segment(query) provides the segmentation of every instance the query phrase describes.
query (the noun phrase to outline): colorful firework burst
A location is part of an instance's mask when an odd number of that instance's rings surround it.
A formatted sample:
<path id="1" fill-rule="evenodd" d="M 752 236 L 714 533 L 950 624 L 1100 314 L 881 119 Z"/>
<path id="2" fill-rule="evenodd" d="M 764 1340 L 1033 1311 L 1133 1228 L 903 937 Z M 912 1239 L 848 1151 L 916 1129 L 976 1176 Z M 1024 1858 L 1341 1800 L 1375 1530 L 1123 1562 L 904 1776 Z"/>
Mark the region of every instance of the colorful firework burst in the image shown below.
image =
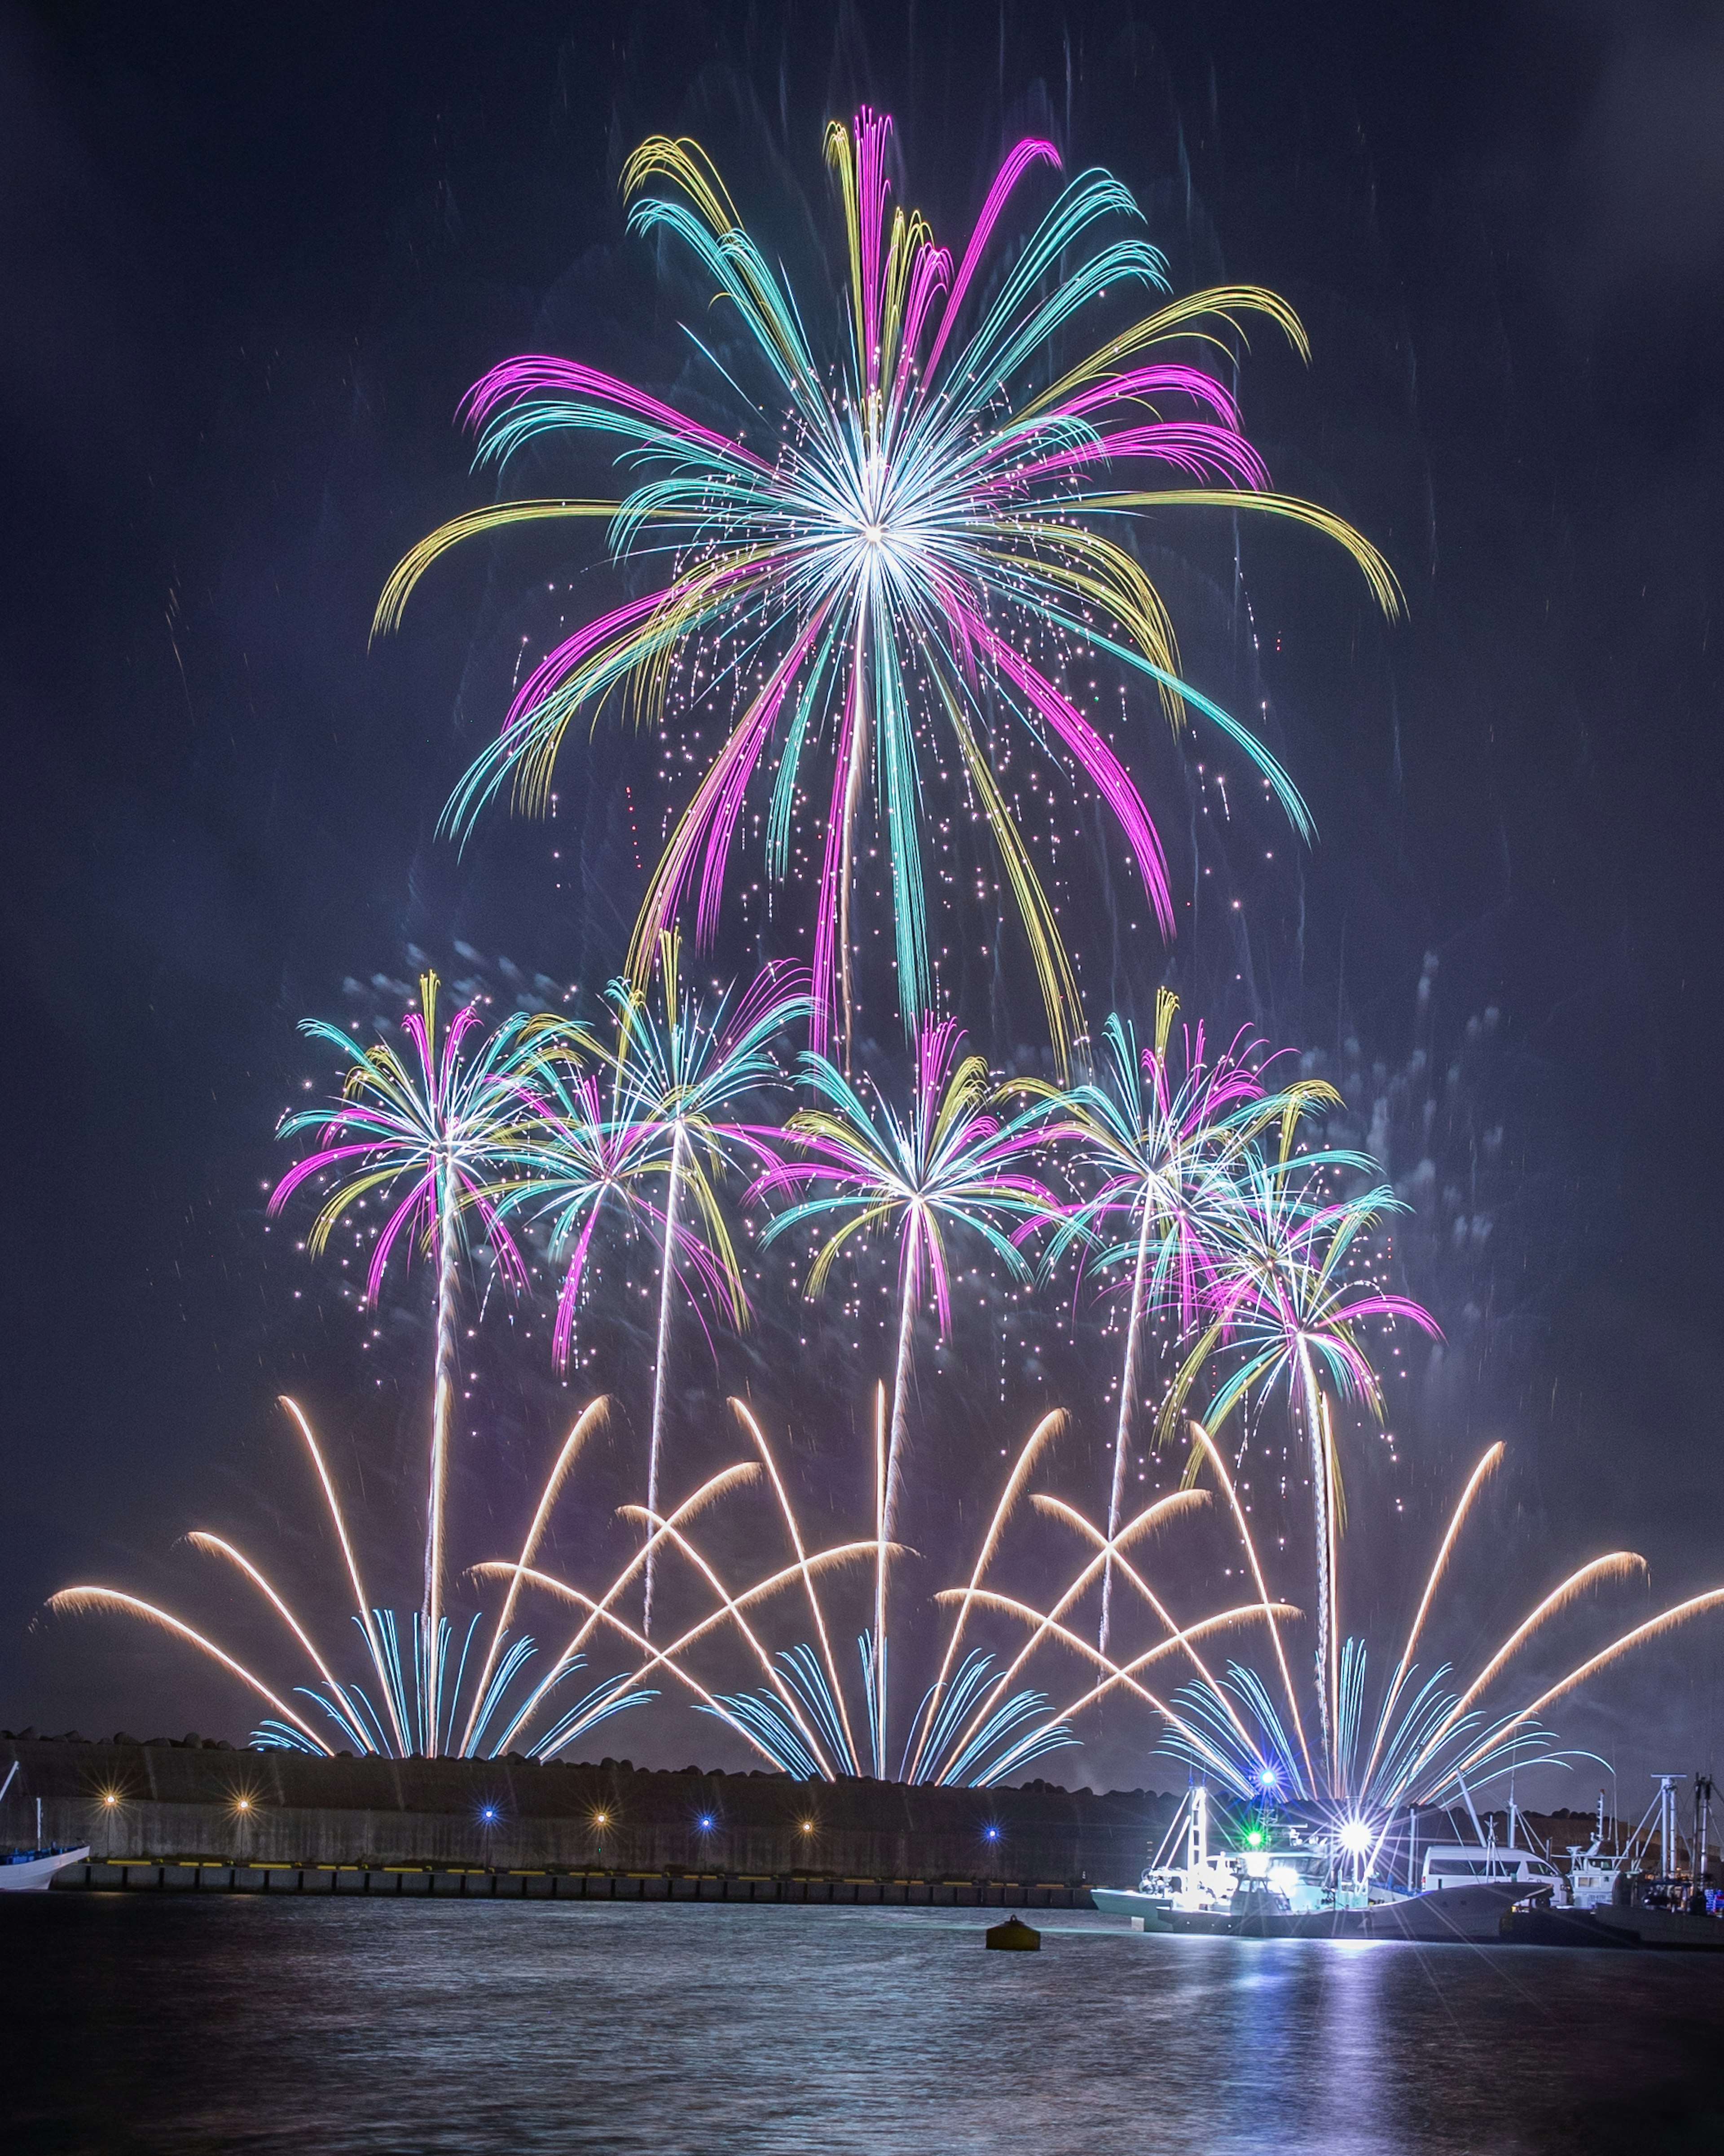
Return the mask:
<path id="1" fill-rule="evenodd" d="M 1028 1089 L 1029 1104 L 1005 1115 L 1006 1096 L 979 1055 L 960 1056 L 963 1034 L 954 1024 L 928 1021 L 918 1040 L 911 1110 L 902 1118 L 874 1086 L 874 1106 L 829 1060 L 813 1052 L 802 1059 L 802 1075 L 824 1105 L 798 1111 L 787 1127 L 800 1156 L 776 1161 L 757 1179 L 756 1194 L 796 1196 L 762 1232 L 766 1243 L 795 1228 L 815 1226 L 826 1231 L 806 1278 L 805 1294 L 819 1296 L 839 1255 L 863 1239 L 890 1235 L 898 1243 L 899 1318 L 889 1427 L 880 1441 L 876 1604 L 870 1682 L 876 1773 L 884 1773 L 887 1755 L 886 1550 L 897 1512 L 908 1419 L 908 1394 L 916 1320 L 926 1292 L 931 1291 L 942 1338 L 950 1328 L 952 1297 L 945 1237 L 954 1228 L 972 1234 L 1019 1280 L 1032 1276 L 1018 1245 L 1026 1235 L 1059 1217 L 1059 1202 L 1024 1163 L 1042 1146 L 1046 1089 Z"/>
<path id="2" fill-rule="evenodd" d="M 1359 1336 L 1367 1322 L 1401 1320 L 1439 1338 L 1436 1321 L 1413 1299 L 1386 1291 L 1353 1268 L 1358 1245 L 1383 1218 L 1402 1209 L 1383 1185 L 1339 1199 L 1324 1195 L 1324 1179 L 1339 1172 L 1367 1174 L 1375 1166 L 1366 1157 L 1330 1149 L 1301 1156 L 1288 1150 L 1289 1123 L 1280 1154 L 1271 1158 L 1255 1145 L 1243 1147 L 1234 1166 L 1235 1202 L 1225 1217 L 1220 1261 L 1206 1294 L 1207 1328 L 1192 1346 L 1167 1396 L 1159 1420 L 1164 1434 L 1174 1425 L 1200 1374 L 1219 1351 L 1232 1362 L 1202 1420 L 1213 1430 L 1250 1394 L 1261 1399 L 1284 1380 L 1309 1449 L 1316 1538 L 1318 1697 L 1323 1741 L 1331 1779 L 1338 1770 L 1342 1642 L 1331 1615 L 1337 1543 L 1344 1517 L 1341 1471 L 1325 1378 L 1342 1402 L 1361 1401 L 1380 1419 L 1383 1409 L 1380 1383 Z"/>
<path id="3" fill-rule="evenodd" d="M 324 1248 L 338 1224 L 375 1195 L 393 1208 L 375 1236 L 367 1270 L 366 1299 L 375 1303 L 393 1254 L 419 1245 L 431 1260 L 436 1285 L 435 1355 L 422 1611 L 417 1635 L 427 1661 L 415 1680 L 426 1701 L 423 1725 L 434 1750 L 438 1740 L 448 1457 L 456 1379 L 455 1331 L 459 1269 L 468 1214 L 477 1214 L 505 1282 L 524 1290 L 526 1269 L 503 1218 L 496 1188 L 500 1169 L 531 1130 L 536 1107 L 523 1083 L 531 1061 L 526 1018 L 514 1014 L 472 1051 L 467 1042 L 480 1019 L 472 1003 L 458 1011 L 438 1042 L 439 978 L 429 971 L 420 978 L 420 1007 L 402 1019 L 413 1052 L 405 1058 L 384 1042 L 364 1048 L 326 1020 L 303 1020 L 300 1030 L 337 1050 L 350 1063 L 340 1101 L 290 1112 L 279 1127 L 283 1139 L 317 1132 L 319 1146 L 280 1179 L 269 1204 L 274 1214 L 307 1182 L 324 1176 L 334 1179 L 308 1238 L 314 1255 Z"/>
<path id="4" fill-rule="evenodd" d="M 1308 1108 L 1333 1096 L 1330 1088 L 1300 1082 L 1269 1095 L 1260 1077 L 1261 1053 L 1238 1039 L 1212 1064 L 1207 1060 L 1203 1025 L 1184 1040 L 1183 1076 L 1175 1080 L 1169 1044 L 1178 999 L 1165 988 L 1157 993 L 1154 1042 L 1140 1051 L 1130 1022 L 1111 1014 L 1104 1028 L 1105 1073 L 1065 1094 L 1057 1103 L 1049 1134 L 1071 1145 L 1079 1172 L 1100 1179 L 1069 1211 L 1050 1240 L 1045 1264 L 1049 1270 L 1075 1245 L 1085 1265 L 1105 1273 L 1130 1269 L 1124 1355 L 1107 1520 L 1110 1537 L 1116 1530 L 1123 1502 L 1132 1419 L 1142 1384 L 1140 1355 L 1147 1318 L 1155 1312 L 1167 1315 L 1178 1339 L 1191 1333 L 1218 1279 L 1227 1222 L 1240 1200 L 1234 1171 L 1254 1136 L 1276 1122 L 1288 1133 Z M 1106 1648 L 1113 1576 L 1111 1563 L 1105 1571 L 1098 1645 Z"/>
<path id="5" fill-rule="evenodd" d="M 582 1024 L 541 1019 L 531 1032 L 552 1107 L 536 1111 L 508 1166 L 515 1181 L 503 1202 L 552 1217 L 553 1252 L 573 1245 L 560 1297 L 555 1350 L 564 1360 L 589 1238 L 608 1199 L 654 1226 L 659 1245 L 659 1294 L 646 1505 L 656 1512 L 664 1435 L 664 1385 L 675 1283 L 696 1301 L 706 1296 L 740 1328 L 749 1317 L 742 1274 L 714 1185 L 729 1167 L 771 1159 L 762 1127 L 738 1122 L 730 1112 L 740 1101 L 784 1081 L 772 1043 L 807 1012 L 807 997 L 795 967 L 769 965 L 736 1000 L 729 989 L 711 1000 L 681 992 L 677 934 L 661 938 L 659 972 L 663 1008 L 626 978 L 612 982 L 607 993 L 617 1027 L 614 1045 Z M 582 1055 L 597 1060 L 608 1080 L 609 1113 L 602 1113 L 598 1082 L 578 1066 Z M 644 1575 L 643 1630 L 649 1635 L 654 1567 L 649 1560 Z M 646 1192 L 657 1183 L 663 1199 L 654 1204 Z"/>
<path id="6" fill-rule="evenodd" d="M 1008 201 L 1035 167 L 1061 168 L 1053 145 L 1026 139 L 1005 158 L 957 266 L 921 213 L 893 206 L 887 169 L 891 121 L 865 109 L 826 136 L 846 218 L 849 336 L 823 366 L 794 298 L 746 229 L 709 157 L 692 141 L 651 137 L 625 163 L 630 228 L 686 248 L 740 323 L 759 390 L 743 390 L 711 353 L 715 391 L 741 396 L 734 427 L 721 433 L 629 384 L 573 361 L 528 355 L 492 369 L 464 400 L 482 463 L 500 466 L 550 434 L 598 436 L 648 476 L 622 500 L 509 500 L 454 519 L 409 552 L 385 587 L 377 624 L 393 628 L 425 568 L 459 541 L 530 521 L 603 517 L 617 557 L 670 557 L 670 580 L 579 628 L 536 666 L 449 806 L 459 830 L 507 784 L 519 805 L 542 809 L 567 726 L 617 692 L 644 719 L 661 718 L 670 694 L 734 697 L 741 710 L 671 833 L 637 922 L 629 972 L 643 979 L 661 935 L 692 895 L 700 937 L 713 933 L 749 788 L 776 753 L 765 841 L 767 874 L 782 878 L 802 792 L 826 802 L 813 928 L 812 1048 L 824 1050 L 836 993 L 848 1061 L 854 1013 L 852 911 L 863 794 L 871 770 L 890 867 L 898 998 L 911 1039 L 933 1000 L 925 872 L 926 761 L 943 734 L 993 834 L 1025 931 L 1060 1066 L 1082 1026 L 1076 988 L 1050 901 L 1000 788 L 991 742 L 1003 723 L 1082 773 L 1116 816 L 1165 936 L 1174 928 L 1162 845 L 1135 779 L 1069 685 L 1099 662 L 1154 688 L 1176 731 L 1198 712 L 1260 773 L 1302 834 L 1311 826 L 1296 789 L 1260 740 L 1183 678 L 1172 619 L 1130 543 L 1147 520 L 1198 508 L 1263 512 L 1311 526 L 1348 551 L 1387 613 L 1400 603 L 1393 574 L 1374 547 L 1336 515 L 1274 490 L 1226 386 L 1180 353 L 1260 313 L 1308 353 L 1297 316 L 1270 291 L 1236 285 L 1176 298 L 1129 191 L 1098 168 L 1067 182 L 1017 252 L 987 275 Z M 1114 314 L 1141 292 L 1152 311 L 1105 335 L 1063 371 L 1055 353 L 1099 310 Z M 810 778 L 816 754 L 830 752 L 829 781 Z"/>

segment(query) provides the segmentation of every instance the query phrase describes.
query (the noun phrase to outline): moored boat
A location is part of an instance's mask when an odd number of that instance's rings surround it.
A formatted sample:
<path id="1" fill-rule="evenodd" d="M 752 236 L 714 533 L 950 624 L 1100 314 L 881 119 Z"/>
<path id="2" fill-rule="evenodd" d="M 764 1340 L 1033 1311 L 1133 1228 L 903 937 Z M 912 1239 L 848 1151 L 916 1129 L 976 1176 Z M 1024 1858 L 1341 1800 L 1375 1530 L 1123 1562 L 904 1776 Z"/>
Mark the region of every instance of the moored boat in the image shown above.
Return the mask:
<path id="1" fill-rule="evenodd" d="M 1337 1879 L 1337 1854 L 1329 1837 L 1291 1821 L 1261 1820 L 1244 1830 L 1237 1846 L 1212 1848 L 1209 1793 L 1200 1784 L 1193 1788 L 1135 1889 L 1091 1887 L 1091 1901 L 1104 1913 L 1128 1917 L 1137 1929 L 1269 1936 L 1329 1935 L 1356 1932 L 1354 1917 L 1392 1891 L 1374 1881 L 1349 1884 Z"/>
<path id="2" fill-rule="evenodd" d="M 55 1873 L 70 1865 L 88 1861 L 90 1852 L 89 1845 L 43 1845 L 41 1828 L 41 1799 L 36 1799 L 36 1844 L 29 1848 L 0 1851 L 0 1892 L 46 1891 Z M 3 1800 L 18 1771 L 18 1763 L 15 1758 L 0 1788 L 0 1800 Z"/>
<path id="3" fill-rule="evenodd" d="M 52 1845 L 0 1853 L 0 1892 L 44 1891 L 50 1886 L 54 1874 L 69 1866 L 88 1861 L 90 1855 L 89 1845 L 69 1846 Z"/>
<path id="4" fill-rule="evenodd" d="M 1511 1820 L 1510 1843 L 1500 1845 L 1482 1830 L 1477 1845 L 1439 1844 L 1426 1848 L 1417 1892 L 1371 1874 L 1367 1843 L 1347 1832 L 1260 1812 L 1228 1829 L 1233 1845 L 1212 1850 L 1209 1794 L 1200 1784 L 1193 1788 L 1135 1889 L 1091 1887 L 1092 1902 L 1104 1913 L 1127 1917 L 1139 1930 L 1277 1938 L 1386 1938 L 1475 1942 L 1500 1936 L 1503 1918 L 1514 1906 L 1567 1898 L 1562 1875 L 1546 1855 L 1514 1845 Z"/>

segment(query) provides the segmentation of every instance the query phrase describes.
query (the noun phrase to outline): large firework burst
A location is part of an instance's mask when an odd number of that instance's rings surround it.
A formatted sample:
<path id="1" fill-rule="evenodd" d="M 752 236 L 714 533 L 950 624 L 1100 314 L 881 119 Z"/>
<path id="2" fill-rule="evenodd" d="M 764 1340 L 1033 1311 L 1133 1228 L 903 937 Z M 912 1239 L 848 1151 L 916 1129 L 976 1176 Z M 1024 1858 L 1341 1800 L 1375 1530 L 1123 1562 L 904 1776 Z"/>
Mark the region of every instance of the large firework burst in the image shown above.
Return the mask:
<path id="1" fill-rule="evenodd" d="M 663 932 L 691 896 L 700 935 L 711 934 L 751 783 L 776 758 L 765 840 L 768 874 L 784 875 L 796 807 L 808 790 L 823 829 L 813 943 L 813 1048 L 824 1050 L 836 994 L 848 1058 L 854 1001 L 851 916 L 863 793 L 871 772 L 890 869 L 900 1012 L 911 1038 L 933 997 L 925 875 L 926 759 L 943 733 L 993 835 L 1024 924 L 1060 1065 L 1081 1024 L 1073 973 L 1047 896 L 998 781 L 994 737 L 1011 726 L 1085 775 L 1116 816 L 1165 935 L 1174 924 L 1162 841 L 1127 764 L 1082 706 L 1073 674 L 1100 663 L 1154 688 L 1176 729 L 1198 711 L 1263 774 L 1302 834 L 1311 828 L 1301 797 L 1262 742 L 1183 678 L 1169 610 L 1131 548 L 1135 529 L 1164 513 L 1214 506 L 1269 513 L 1314 527 L 1349 551 L 1386 611 L 1399 604 L 1394 577 L 1376 549 L 1336 515 L 1275 490 L 1228 388 L 1188 358 L 1250 311 L 1268 316 L 1306 354 L 1304 331 L 1284 300 L 1250 285 L 1175 297 L 1130 192 L 1104 170 L 1084 171 L 1064 187 L 1015 254 L 999 244 L 1006 204 L 1035 167 L 1061 167 L 1051 143 L 1024 140 L 1005 158 L 957 266 L 921 213 L 893 206 L 887 169 L 891 121 L 865 109 L 826 136 L 846 219 L 849 336 L 823 365 L 795 299 L 747 230 L 711 162 L 695 142 L 651 137 L 625 163 L 631 228 L 686 248 L 745 332 L 747 388 L 712 359 L 713 392 L 741 399 L 723 433 L 592 367 L 531 355 L 493 368 L 465 399 L 480 462 L 500 466 L 548 434 L 598 435 L 646 475 L 624 498 L 509 500 L 456 518 L 414 547 L 388 580 L 377 621 L 393 627 L 426 567 L 459 540 L 531 520 L 603 517 L 614 555 L 670 562 L 670 578 L 577 629 L 536 666 L 449 807 L 459 829 L 507 784 L 521 806 L 543 808 L 567 726 L 616 691 L 644 718 L 661 716 L 670 690 L 735 704 L 726 738 L 672 831 L 637 922 L 629 970 L 643 978 Z M 1061 368 L 1059 357 L 1083 321 L 1118 311 L 1137 292 L 1154 305 Z"/>

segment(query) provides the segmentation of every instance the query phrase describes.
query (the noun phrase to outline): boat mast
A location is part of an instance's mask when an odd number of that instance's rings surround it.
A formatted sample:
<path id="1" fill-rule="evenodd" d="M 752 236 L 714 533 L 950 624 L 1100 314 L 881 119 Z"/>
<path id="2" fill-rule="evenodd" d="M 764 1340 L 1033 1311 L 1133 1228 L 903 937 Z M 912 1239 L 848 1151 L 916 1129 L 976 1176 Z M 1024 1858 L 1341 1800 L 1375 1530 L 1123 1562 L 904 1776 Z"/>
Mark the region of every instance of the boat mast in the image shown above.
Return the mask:
<path id="1" fill-rule="evenodd" d="M 1208 1857 L 1207 1787 L 1200 1783 L 1191 1792 L 1188 1824 L 1187 1866 L 1188 1873 L 1206 1868 Z"/>
<path id="2" fill-rule="evenodd" d="M 1677 1859 L 1676 1812 L 1675 1792 L 1676 1784 L 1686 1777 L 1661 1774 L 1655 1778 L 1660 1784 L 1658 1795 L 1660 1877 L 1667 1879 L 1675 1877 Z"/>

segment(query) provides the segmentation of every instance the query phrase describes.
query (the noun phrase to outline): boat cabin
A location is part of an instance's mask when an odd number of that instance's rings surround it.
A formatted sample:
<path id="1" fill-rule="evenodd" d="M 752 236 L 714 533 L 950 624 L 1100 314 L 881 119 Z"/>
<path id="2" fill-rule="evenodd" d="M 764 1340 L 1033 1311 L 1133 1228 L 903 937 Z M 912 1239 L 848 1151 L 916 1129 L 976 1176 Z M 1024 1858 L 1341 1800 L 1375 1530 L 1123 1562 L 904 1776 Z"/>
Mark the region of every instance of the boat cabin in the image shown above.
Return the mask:
<path id="1" fill-rule="evenodd" d="M 1532 1887 L 1546 1887 L 1560 1900 L 1566 1884 L 1562 1872 L 1553 1862 L 1535 1852 L 1511 1846 L 1458 1845 L 1431 1845 L 1424 1852 L 1422 1876 L 1423 1892 L 1438 1892 L 1487 1881 L 1513 1881 Z"/>

